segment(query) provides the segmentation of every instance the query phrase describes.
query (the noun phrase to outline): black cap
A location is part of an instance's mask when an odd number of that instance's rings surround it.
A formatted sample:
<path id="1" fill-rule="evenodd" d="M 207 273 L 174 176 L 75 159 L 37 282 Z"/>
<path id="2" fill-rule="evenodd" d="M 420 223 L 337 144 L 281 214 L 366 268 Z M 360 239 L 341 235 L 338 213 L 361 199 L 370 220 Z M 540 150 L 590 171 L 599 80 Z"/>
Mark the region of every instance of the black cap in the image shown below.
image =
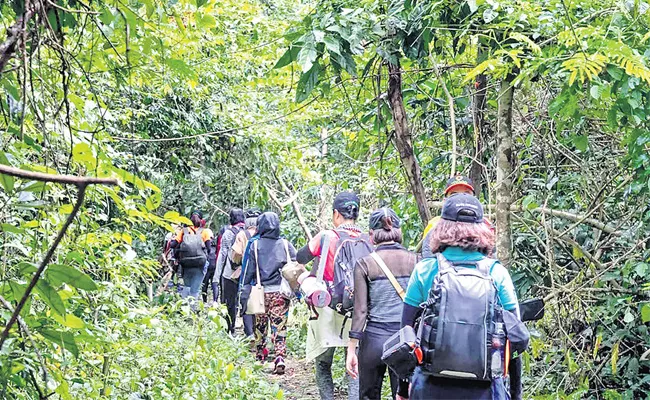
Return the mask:
<path id="1" fill-rule="evenodd" d="M 459 193 L 451 196 L 446 199 L 443 204 L 442 213 L 441 217 L 446 220 L 459 222 L 476 223 L 483 223 L 483 208 L 479 200 L 471 194 Z"/>
<path id="2" fill-rule="evenodd" d="M 196 215 L 200 218 L 203 218 L 202 212 L 198 210 L 194 210 L 191 214 L 191 216 Z"/>
<path id="3" fill-rule="evenodd" d="M 333 204 L 333 209 L 340 211 L 347 211 L 349 206 L 354 205 L 358 210 L 360 207 L 360 200 L 357 194 L 353 192 L 349 191 L 345 191 L 338 194 L 335 198 Z"/>
<path id="4" fill-rule="evenodd" d="M 246 219 L 251 218 L 256 218 L 260 216 L 261 215 L 261 211 L 257 208 L 251 208 L 246 210 L 245 215 Z"/>
<path id="5" fill-rule="evenodd" d="M 369 218 L 369 229 L 374 230 L 384 229 L 389 230 L 392 228 L 400 228 L 401 222 L 395 211 L 390 208 L 386 207 L 381 208 L 373 211 Z M 386 220 L 390 220 L 390 223 L 386 223 Z"/>
<path id="6" fill-rule="evenodd" d="M 455 189 L 462 188 L 469 190 L 474 194 L 475 191 L 472 180 L 465 176 L 460 175 L 456 175 L 456 176 L 449 179 L 446 186 L 444 193 L 445 196 L 449 195 L 449 192 Z"/>

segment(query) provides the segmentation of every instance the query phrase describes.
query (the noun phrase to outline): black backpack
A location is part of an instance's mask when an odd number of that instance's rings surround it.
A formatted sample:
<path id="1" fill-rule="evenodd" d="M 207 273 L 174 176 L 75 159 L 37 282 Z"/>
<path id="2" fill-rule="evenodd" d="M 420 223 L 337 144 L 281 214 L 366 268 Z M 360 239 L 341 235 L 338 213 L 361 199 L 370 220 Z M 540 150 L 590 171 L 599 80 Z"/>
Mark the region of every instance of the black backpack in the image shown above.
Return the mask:
<path id="1" fill-rule="evenodd" d="M 479 261 L 450 262 L 438 252 L 437 257 L 439 271 L 433 282 L 427 301 L 422 306 L 424 310 L 419 324 L 417 337 L 423 354 L 422 371 L 426 374 L 438 377 L 486 381 L 491 381 L 494 377 L 503 373 L 503 348 L 505 344 L 505 333 L 502 310 L 495 284 L 490 275 L 490 269 L 498 262 L 493 259 L 485 258 Z"/>
<path id="2" fill-rule="evenodd" d="M 203 228 L 198 228 L 195 232 L 186 226 L 183 230 L 183 235 L 179 250 L 180 260 L 179 259 L 180 264 L 184 269 L 193 268 L 203 268 L 207 260 L 207 255 L 205 249 L 205 245 L 202 239 L 202 234 Z"/>
<path id="3" fill-rule="evenodd" d="M 340 314 L 348 318 L 352 316 L 354 301 L 354 269 L 358 260 L 372 253 L 373 249 L 371 245 L 369 236 L 365 234 L 355 237 L 351 236 L 345 229 L 333 230 L 339 238 L 334 258 L 334 279 L 330 289 L 332 300 L 329 306 Z"/>

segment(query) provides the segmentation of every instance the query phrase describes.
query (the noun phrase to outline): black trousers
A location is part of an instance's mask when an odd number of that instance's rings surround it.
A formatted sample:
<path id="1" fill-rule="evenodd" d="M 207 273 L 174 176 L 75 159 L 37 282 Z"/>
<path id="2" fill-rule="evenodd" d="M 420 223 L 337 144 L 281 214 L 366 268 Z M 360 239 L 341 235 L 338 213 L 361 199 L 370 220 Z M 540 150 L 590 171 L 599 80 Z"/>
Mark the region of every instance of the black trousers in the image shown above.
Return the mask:
<path id="1" fill-rule="evenodd" d="M 226 305 L 228 314 L 227 322 L 228 324 L 228 332 L 234 335 L 235 329 L 236 314 L 238 297 L 238 283 L 226 278 L 222 278 L 222 285 L 221 289 L 222 295 L 222 302 Z"/>
<path id="2" fill-rule="evenodd" d="M 362 400 L 380 400 L 382 397 L 382 383 L 388 366 L 382 362 L 381 358 L 385 341 L 399 329 L 399 323 L 392 329 L 386 329 L 384 325 L 381 327 L 369 322 L 365 330 L 364 335 L 360 342 L 358 352 L 359 388 L 359 398 Z M 388 369 L 393 400 L 396 396 L 400 380 L 392 370 Z M 408 386 L 408 382 L 404 383 Z"/>
<path id="3" fill-rule="evenodd" d="M 216 302 L 217 300 L 216 292 L 214 291 L 214 287 L 211 283 L 217 266 L 209 266 L 203 280 L 202 285 L 202 298 L 204 303 L 207 303 L 208 288 L 213 287 L 213 301 Z"/>

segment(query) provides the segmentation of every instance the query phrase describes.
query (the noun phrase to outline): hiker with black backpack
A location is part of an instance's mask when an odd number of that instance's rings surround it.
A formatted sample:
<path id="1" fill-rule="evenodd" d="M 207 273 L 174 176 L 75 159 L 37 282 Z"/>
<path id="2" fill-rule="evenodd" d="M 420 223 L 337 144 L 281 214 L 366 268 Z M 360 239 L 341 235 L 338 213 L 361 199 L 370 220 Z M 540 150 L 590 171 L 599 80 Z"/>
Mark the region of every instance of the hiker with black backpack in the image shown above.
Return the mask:
<path id="1" fill-rule="evenodd" d="M 332 400 L 334 396 L 334 385 L 332 375 L 332 365 L 336 347 L 343 347 L 347 353 L 348 337 L 353 307 L 354 283 L 354 267 L 359 259 L 371 253 L 372 249 L 368 235 L 364 234 L 356 224 L 359 215 L 360 205 L 359 197 L 353 192 L 345 191 L 336 196 L 333 203 L 333 221 L 334 229 L 321 231 L 305 246 L 298 251 L 297 261 L 304 265 L 318 257 L 307 277 L 299 280 L 304 297 L 314 315 L 309 321 L 306 348 L 306 361 L 315 360 L 317 386 L 322 400 Z M 359 398 L 358 380 L 348 375 L 348 399 L 355 400 Z"/>
<path id="2" fill-rule="evenodd" d="M 402 246 L 401 221 L 392 209 L 384 207 L 374 211 L 369 218 L 370 237 L 375 247 L 375 252 L 359 260 L 354 271 L 354 310 L 347 355 L 346 370 L 353 377 L 359 377 L 359 400 L 381 400 L 382 386 L 387 367 L 382 361 L 383 346 L 387 339 L 400 329 L 401 315 L 406 286 L 419 257 Z M 408 398 L 408 379 L 400 380 L 393 371 L 389 370 L 392 399 Z M 358 356 L 355 352 L 359 343 Z"/>
<path id="3" fill-rule="evenodd" d="M 208 259 L 212 246 L 213 235 L 212 231 L 201 227 L 202 216 L 201 212 L 197 210 L 192 213 L 190 217 L 193 226 L 184 227 L 178 231 L 177 236 L 170 242 L 170 247 L 178 250 L 175 252 L 178 258 L 184 286 L 188 288 L 189 292 L 188 296 L 195 299 L 199 298 L 203 278 L 207 270 Z"/>
<path id="4" fill-rule="evenodd" d="M 404 330 L 415 326 L 418 318 L 417 333 L 419 348 L 419 359 L 411 380 L 410 399 L 508 399 L 504 376 L 509 359 L 505 320 L 519 320 L 519 313 L 517 299 L 511 277 L 505 267 L 497 260 L 486 257 L 492 252 L 495 239 L 494 232 L 484 223 L 482 206 L 477 198 L 469 194 L 455 194 L 446 199 L 443 206 L 441 219 L 431 234 L 431 248 L 435 256 L 418 262 L 410 279 L 405 298 L 402 319 Z"/>
<path id="5" fill-rule="evenodd" d="M 245 216 L 243 210 L 239 208 L 234 208 L 229 211 L 230 224 L 230 228 L 224 231 L 220 243 L 215 272 L 212 281 L 217 283 L 221 282 L 222 302 L 226 305 L 228 314 L 228 332 L 234 335 L 235 328 L 236 314 L 238 295 L 238 283 L 241 272 L 241 263 L 237 264 L 230 259 L 231 248 L 234 243 L 237 234 L 245 229 Z"/>
<path id="6" fill-rule="evenodd" d="M 251 299 L 256 295 L 260 295 L 260 310 L 256 310 L 255 323 L 256 357 L 258 361 L 265 362 L 269 353 L 266 346 L 269 324 L 275 352 L 273 373 L 278 374 L 284 374 L 285 368 L 287 324 L 290 300 L 282 290 L 282 279 L 281 271 L 283 266 L 296 259 L 296 250 L 294 246 L 280 236 L 280 221 L 278 215 L 273 212 L 265 212 L 259 216 L 257 224 L 259 239 L 254 241 L 250 250 L 249 260 L 243 279 L 244 284 L 254 284 L 264 292 L 251 293 Z"/>

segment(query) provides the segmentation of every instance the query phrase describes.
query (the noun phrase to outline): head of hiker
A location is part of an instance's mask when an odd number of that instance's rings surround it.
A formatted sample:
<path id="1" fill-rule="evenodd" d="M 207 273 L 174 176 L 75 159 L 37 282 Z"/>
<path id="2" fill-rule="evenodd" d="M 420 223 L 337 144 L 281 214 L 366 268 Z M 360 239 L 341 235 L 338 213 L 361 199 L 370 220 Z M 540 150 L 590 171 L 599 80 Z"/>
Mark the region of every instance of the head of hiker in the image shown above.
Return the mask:
<path id="1" fill-rule="evenodd" d="M 192 212 L 190 219 L 192 221 L 193 225 L 193 226 L 197 228 L 201 226 L 202 218 L 202 213 L 198 210 L 196 210 Z"/>
<path id="2" fill-rule="evenodd" d="M 370 236 L 374 244 L 377 244 L 389 242 L 402 243 L 403 238 L 401 228 L 401 221 L 395 212 L 395 211 L 387 207 L 383 207 L 372 212 L 369 219 Z"/>
<path id="3" fill-rule="evenodd" d="M 333 204 L 333 223 L 335 227 L 345 224 L 354 224 L 358 217 L 359 216 L 360 200 L 357 194 L 350 191 L 345 191 L 338 194 L 335 198 Z"/>
<path id="4" fill-rule="evenodd" d="M 245 221 L 245 217 L 244 212 L 242 209 L 238 208 L 233 208 L 229 211 L 229 215 L 230 225 L 232 226 L 246 222 Z"/>
<path id="5" fill-rule="evenodd" d="M 494 232 L 484 223 L 483 208 L 478 199 L 472 195 L 462 193 L 453 195 L 446 199 L 443 205 L 441 219 L 431 234 L 431 250 L 435 253 L 441 252 L 450 247 L 459 247 L 465 250 L 477 251 L 487 256 L 493 248 L 495 241 Z"/>
<path id="6" fill-rule="evenodd" d="M 474 195 L 475 191 L 472 180 L 465 176 L 459 174 L 449 179 L 446 186 L 444 193 L 445 197 L 448 197 L 454 194 L 460 193 L 464 193 Z"/>
<path id="7" fill-rule="evenodd" d="M 256 208 L 252 208 L 245 211 L 245 228 L 248 229 L 248 228 L 256 226 L 258 217 L 261 215 L 261 211 Z"/>
<path id="8" fill-rule="evenodd" d="M 279 218 L 277 214 L 273 212 L 265 212 L 260 215 L 257 220 L 257 227 L 259 235 L 263 238 L 274 239 L 278 239 L 280 236 L 280 222 Z"/>

